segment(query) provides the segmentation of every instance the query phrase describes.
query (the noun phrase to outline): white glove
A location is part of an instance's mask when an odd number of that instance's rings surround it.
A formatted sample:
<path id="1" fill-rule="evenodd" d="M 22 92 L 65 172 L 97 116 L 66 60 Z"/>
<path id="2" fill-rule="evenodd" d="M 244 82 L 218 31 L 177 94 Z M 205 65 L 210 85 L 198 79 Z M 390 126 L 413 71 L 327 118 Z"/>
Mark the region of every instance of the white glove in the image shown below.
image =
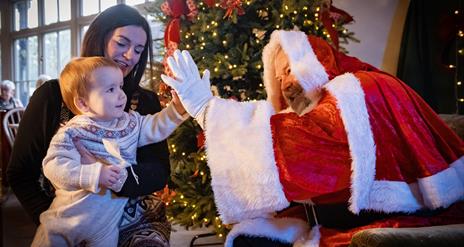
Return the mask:
<path id="1" fill-rule="evenodd" d="M 188 51 L 182 51 L 176 50 L 172 58 L 172 56 L 167 59 L 168 64 L 175 77 L 174 79 L 165 75 L 161 75 L 162 80 L 176 91 L 182 103 L 186 110 L 192 117 L 197 118 L 199 114 L 203 111 L 209 101 L 213 96 L 211 91 L 209 78 L 210 74 L 208 70 L 205 70 L 201 79 L 200 74 L 196 65 Z"/>

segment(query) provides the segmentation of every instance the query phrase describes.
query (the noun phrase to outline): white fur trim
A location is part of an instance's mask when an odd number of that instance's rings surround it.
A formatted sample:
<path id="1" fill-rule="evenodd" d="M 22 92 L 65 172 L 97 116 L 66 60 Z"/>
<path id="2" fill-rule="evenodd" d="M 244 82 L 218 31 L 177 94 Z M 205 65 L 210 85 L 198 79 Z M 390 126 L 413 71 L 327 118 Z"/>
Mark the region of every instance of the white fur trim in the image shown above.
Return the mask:
<path id="1" fill-rule="evenodd" d="M 324 67 L 317 58 L 307 38 L 306 34 L 300 31 L 292 31 L 276 30 L 271 35 L 269 43 L 264 47 L 262 60 L 264 69 L 264 83 L 268 97 L 268 99 L 277 110 L 280 103 L 280 98 L 281 92 L 280 85 L 275 79 L 275 73 L 274 64 L 277 46 L 281 46 L 286 55 L 288 56 L 292 72 L 296 77 L 307 95 L 314 95 L 314 92 L 321 88 L 328 80 L 328 75 L 326 72 Z"/>
<path id="2" fill-rule="evenodd" d="M 205 133 L 208 158 L 208 164 L 211 170 L 212 183 L 216 204 L 223 223 L 233 223 L 256 217 L 262 217 L 270 213 L 283 209 L 289 205 L 280 182 L 279 175 L 275 161 L 270 123 L 270 117 L 275 113 L 268 101 L 246 102 L 239 102 L 217 98 L 213 98 L 209 104 L 206 119 L 206 129 Z"/>
<path id="3" fill-rule="evenodd" d="M 463 156 L 451 164 L 450 167 L 440 172 L 428 177 L 418 179 L 419 188 L 423 196 L 425 206 L 429 208 L 433 209 L 441 207 L 447 207 L 451 204 L 461 199 L 464 195 L 464 178 L 463 174 L 464 168 L 464 156 Z"/>
<path id="4" fill-rule="evenodd" d="M 337 100 L 337 106 L 340 111 L 342 120 L 344 124 L 347 135 L 352 162 L 350 210 L 354 213 L 359 213 L 361 209 L 369 208 L 370 194 L 373 184 L 375 176 L 376 153 L 376 149 L 366 106 L 364 93 L 361 87 L 359 80 L 351 73 L 338 76 L 329 82 L 325 87 Z"/>
<path id="5" fill-rule="evenodd" d="M 263 237 L 288 243 L 293 243 L 302 237 L 307 235 L 309 228 L 307 222 L 299 219 L 293 218 L 256 218 L 258 219 L 248 220 L 244 221 L 234 226 L 231 231 L 228 235 L 225 242 L 224 247 L 232 247 L 235 238 L 240 235 Z"/>
<path id="6" fill-rule="evenodd" d="M 411 213 L 416 211 L 422 208 L 420 192 L 418 190 L 417 184 L 412 184 L 408 185 L 406 182 L 396 181 L 375 181 L 370 189 L 370 194 L 369 201 L 364 202 L 362 208 L 359 208 L 359 210 L 363 209 L 367 209 L 389 213 L 398 212 L 402 212 Z"/>
<path id="7" fill-rule="evenodd" d="M 293 247 L 318 247 L 319 245 L 320 240 L 321 236 L 320 231 L 320 225 L 317 225 L 313 227 L 309 233 L 305 236 L 296 241 L 293 245 Z"/>

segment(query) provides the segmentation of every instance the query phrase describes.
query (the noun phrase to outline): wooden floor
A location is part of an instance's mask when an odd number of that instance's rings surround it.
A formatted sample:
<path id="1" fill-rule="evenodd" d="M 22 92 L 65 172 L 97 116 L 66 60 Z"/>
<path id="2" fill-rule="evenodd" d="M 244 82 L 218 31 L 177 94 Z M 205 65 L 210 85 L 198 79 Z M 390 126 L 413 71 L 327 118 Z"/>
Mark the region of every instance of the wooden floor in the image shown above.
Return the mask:
<path id="1" fill-rule="evenodd" d="M 2 223 L 0 228 L 1 232 L 1 237 L 0 246 L 9 247 L 27 247 L 31 244 L 36 228 L 32 221 L 26 213 L 12 192 L 4 189 L 0 194 L 2 195 L 1 208 L 1 214 L 0 218 Z M 211 229 L 196 229 L 187 231 L 184 227 L 174 225 L 170 241 L 172 247 L 188 247 L 192 239 L 195 235 L 211 232 Z M 206 238 L 195 240 L 195 246 L 207 245 L 210 246 L 222 246 L 222 244 L 214 244 L 222 241 L 214 236 Z"/>

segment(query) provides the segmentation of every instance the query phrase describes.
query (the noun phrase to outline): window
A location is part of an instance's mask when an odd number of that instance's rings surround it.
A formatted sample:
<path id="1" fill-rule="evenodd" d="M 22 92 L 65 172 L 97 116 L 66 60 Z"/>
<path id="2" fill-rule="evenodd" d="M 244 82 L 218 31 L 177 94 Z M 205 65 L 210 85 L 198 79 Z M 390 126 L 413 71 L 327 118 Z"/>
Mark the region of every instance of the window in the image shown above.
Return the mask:
<path id="1" fill-rule="evenodd" d="M 54 78 L 59 77 L 59 73 L 66 63 L 70 60 L 71 56 L 70 37 L 70 29 L 57 32 L 48 33 L 44 35 L 44 39 L 43 46 L 44 44 L 43 53 L 44 73 Z"/>
<path id="2" fill-rule="evenodd" d="M 117 4 L 117 0 L 82 0 L 82 15 L 85 16 L 96 14 L 112 6 Z"/>
<path id="3" fill-rule="evenodd" d="M 14 45 L 15 69 L 15 73 L 14 80 L 16 84 L 16 94 L 23 103 L 27 103 L 32 91 L 35 87 L 34 83 L 38 76 L 39 69 L 38 68 L 38 40 L 37 36 L 32 36 L 15 40 Z"/>
<path id="4" fill-rule="evenodd" d="M 146 13 L 145 5 L 154 0 L 0 0 L 0 17 L 3 16 L 3 22 L 0 22 L 0 55 L 1 59 L 0 68 L 1 74 L 0 78 L 9 79 L 15 82 L 17 96 L 25 106 L 35 89 L 35 85 L 38 75 L 43 74 L 56 78 L 66 63 L 74 56 L 78 56 L 81 42 L 90 23 L 99 12 L 119 3 L 124 3 L 136 7 L 149 21 L 154 38 L 159 39 L 163 38 L 162 26 Z M 160 51 L 155 51 L 155 59 L 159 60 L 162 56 Z"/>
<path id="5" fill-rule="evenodd" d="M 52 23 L 67 21 L 71 19 L 71 9 L 70 0 L 44 0 L 44 6 L 46 14 L 44 16 L 44 25 L 48 25 Z"/>
<path id="6" fill-rule="evenodd" d="M 136 5 L 140 4 L 145 3 L 145 0 L 126 0 L 126 4 L 129 5 L 133 6 Z"/>
<path id="7" fill-rule="evenodd" d="M 18 1 L 14 3 L 14 27 L 13 31 L 19 31 L 19 30 L 38 27 L 38 1 L 36 0 L 21 0 L 23 1 Z"/>

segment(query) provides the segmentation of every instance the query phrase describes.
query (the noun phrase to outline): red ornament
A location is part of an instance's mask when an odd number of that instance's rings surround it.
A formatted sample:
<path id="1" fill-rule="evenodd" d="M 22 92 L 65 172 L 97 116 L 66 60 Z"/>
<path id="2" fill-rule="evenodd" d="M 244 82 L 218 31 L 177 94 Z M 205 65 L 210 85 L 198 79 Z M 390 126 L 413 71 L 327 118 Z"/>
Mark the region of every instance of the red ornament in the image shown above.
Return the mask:
<path id="1" fill-rule="evenodd" d="M 203 148 L 205 144 L 205 140 L 204 131 L 200 131 L 202 132 L 198 133 L 196 137 L 197 137 L 197 147 L 199 148 Z"/>

